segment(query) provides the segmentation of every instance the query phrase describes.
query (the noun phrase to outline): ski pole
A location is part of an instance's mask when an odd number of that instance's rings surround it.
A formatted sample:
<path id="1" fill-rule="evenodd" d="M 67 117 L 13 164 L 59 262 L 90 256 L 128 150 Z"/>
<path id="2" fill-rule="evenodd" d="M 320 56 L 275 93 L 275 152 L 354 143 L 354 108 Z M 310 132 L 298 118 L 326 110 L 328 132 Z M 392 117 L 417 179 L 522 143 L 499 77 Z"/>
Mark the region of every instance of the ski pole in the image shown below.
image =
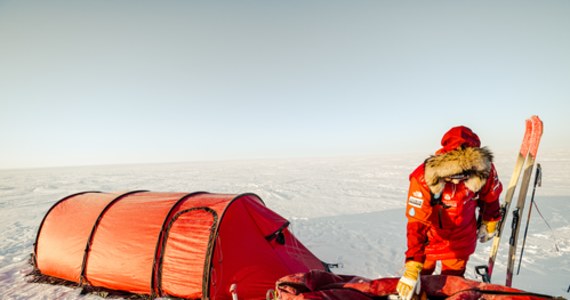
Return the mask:
<path id="1" fill-rule="evenodd" d="M 521 249 L 521 253 L 520 255 L 519 262 L 517 270 L 517 275 L 519 275 L 522 262 L 522 259 L 524 251 L 527 235 L 529 226 L 532 209 L 534 202 L 535 193 L 536 189 L 537 186 L 541 187 L 542 177 L 542 173 L 541 166 L 538 162 L 535 174 L 535 179 L 532 192 L 530 205 L 527 218 L 527 221 L 523 237 L 523 241 Z"/>
<path id="2" fill-rule="evenodd" d="M 537 212 L 546 225 L 550 230 L 551 231 L 554 242 L 554 247 L 555 245 L 556 252 L 560 252 L 559 246 L 555 236 L 554 231 L 551 226 L 546 219 L 542 214 L 536 202 L 534 202 L 534 206 Z"/>

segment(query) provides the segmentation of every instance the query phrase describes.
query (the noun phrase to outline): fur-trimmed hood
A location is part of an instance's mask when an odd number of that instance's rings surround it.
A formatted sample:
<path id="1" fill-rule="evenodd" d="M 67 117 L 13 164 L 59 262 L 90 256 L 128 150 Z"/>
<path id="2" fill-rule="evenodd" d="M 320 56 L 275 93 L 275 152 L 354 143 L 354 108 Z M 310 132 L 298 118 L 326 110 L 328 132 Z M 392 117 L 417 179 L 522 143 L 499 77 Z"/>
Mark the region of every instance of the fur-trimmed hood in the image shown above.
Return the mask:
<path id="1" fill-rule="evenodd" d="M 486 147 L 461 147 L 443 154 L 430 156 L 425 162 L 425 180 L 430 190 L 435 196 L 442 192 L 445 185 L 445 177 L 463 173 L 469 175 L 469 178 L 464 181 L 465 186 L 470 190 L 477 193 L 485 184 L 488 177 L 491 171 L 493 158 L 492 152 Z"/>

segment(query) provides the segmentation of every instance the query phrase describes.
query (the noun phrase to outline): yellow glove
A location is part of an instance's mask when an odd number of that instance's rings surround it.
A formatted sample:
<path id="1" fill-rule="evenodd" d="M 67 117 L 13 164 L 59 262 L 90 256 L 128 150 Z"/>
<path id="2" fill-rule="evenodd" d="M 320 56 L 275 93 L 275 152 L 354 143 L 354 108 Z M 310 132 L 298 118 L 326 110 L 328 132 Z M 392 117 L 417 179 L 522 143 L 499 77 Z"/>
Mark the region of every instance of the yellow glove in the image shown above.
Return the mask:
<path id="1" fill-rule="evenodd" d="M 482 243 L 486 242 L 490 240 L 495 236 L 497 235 L 497 229 L 498 221 L 482 221 L 482 223 L 480 227 L 479 226 L 478 235 L 479 241 Z"/>
<path id="2" fill-rule="evenodd" d="M 400 279 L 397 285 L 397 290 L 399 295 L 402 300 L 411 300 L 416 296 L 420 294 L 420 289 L 421 287 L 419 274 L 423 268 L 423 264 L 418 262 L 412 261 L 408 261 L 405 265 L 405 270 L 403 275 Z"/>

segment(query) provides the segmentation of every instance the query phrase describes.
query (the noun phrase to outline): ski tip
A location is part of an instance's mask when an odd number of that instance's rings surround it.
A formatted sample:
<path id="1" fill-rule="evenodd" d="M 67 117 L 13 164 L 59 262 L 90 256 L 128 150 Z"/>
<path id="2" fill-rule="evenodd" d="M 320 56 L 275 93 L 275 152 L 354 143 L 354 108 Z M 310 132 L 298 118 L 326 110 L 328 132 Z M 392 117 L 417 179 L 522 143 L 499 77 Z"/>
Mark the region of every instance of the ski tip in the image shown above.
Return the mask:
<path id="1" fill-rule="evenodd" d="M 543 123 L 537 115 L 534 115 L 530 118 L 532 118 L 533 127 L 532 132 L 529 151 L 532 157 L 536 157 L 541 137 L 543 133 Z"/>
<path id="2" fill-rule="evenodd" d="M 541 129 L 543 126 L 543 122 L 539 117 L 538 115 L 532 115 L 530 119 L 534 126 L 540 126 Z"/>
<path id="3" fill-rule="evenodd" d="M 529 151 L 532 135 L 534 122 L 531 116 L 531 118 L 525 120 L 525 124 L 526 126 L 522 144 L 520 149 L 519 152 L 522 157 L 526 157 Z"/>

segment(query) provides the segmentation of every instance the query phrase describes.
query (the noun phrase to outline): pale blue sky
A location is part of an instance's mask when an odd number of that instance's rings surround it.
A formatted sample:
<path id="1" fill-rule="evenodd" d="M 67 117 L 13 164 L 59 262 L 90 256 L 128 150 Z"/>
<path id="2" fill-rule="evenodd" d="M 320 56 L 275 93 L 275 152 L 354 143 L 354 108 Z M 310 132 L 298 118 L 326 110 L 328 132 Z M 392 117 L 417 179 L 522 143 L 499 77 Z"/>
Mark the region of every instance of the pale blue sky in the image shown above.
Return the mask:
<path id="1" fill-rule="evenodd" d="M 0 1 L 0 169 L 15 168 L 78 165 L 372 154 L 407 152 L 431 153 L 437 149 L 442 133 L 459 123 L 471 127 L 491 149 L 517 151 L 526 118 L 537 113 L 545 122 L 541 152 L 570 150 L 570 1 L 170 1 Z"/>

